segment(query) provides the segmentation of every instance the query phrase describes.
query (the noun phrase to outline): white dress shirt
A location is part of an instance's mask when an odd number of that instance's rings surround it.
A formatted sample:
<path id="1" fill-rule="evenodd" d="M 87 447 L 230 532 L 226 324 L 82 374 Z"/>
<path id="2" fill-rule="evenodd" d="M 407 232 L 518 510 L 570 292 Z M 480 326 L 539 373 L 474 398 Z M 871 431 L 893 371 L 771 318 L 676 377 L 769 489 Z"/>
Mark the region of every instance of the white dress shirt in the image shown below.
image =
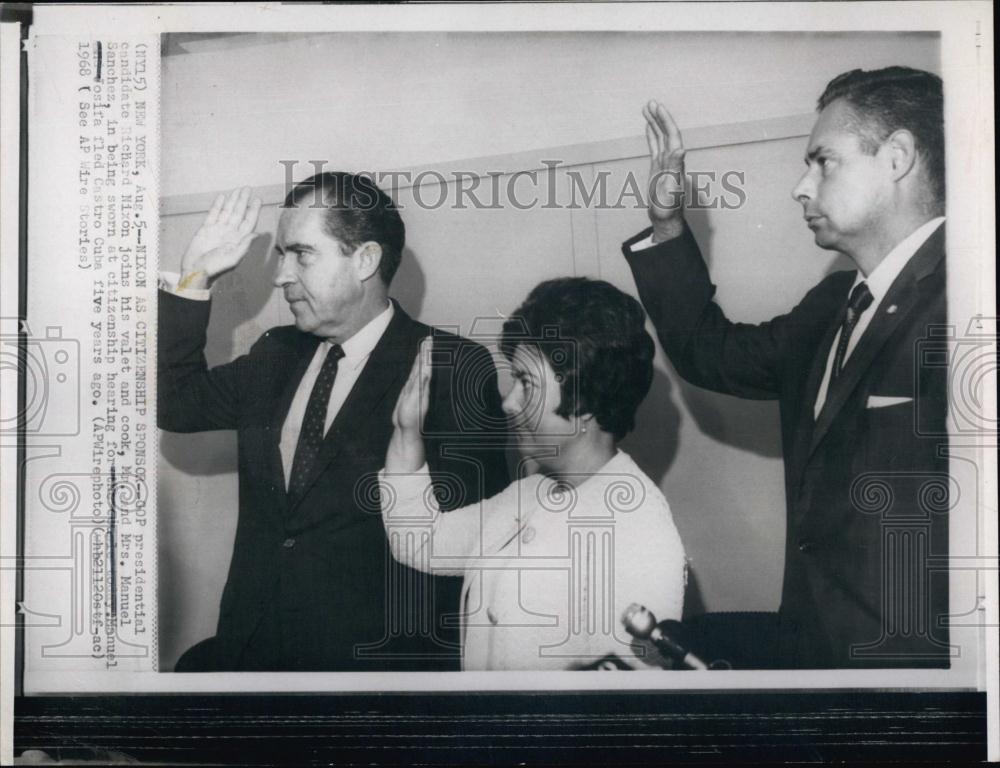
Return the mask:
<path id="1" fill-rule="evenodd" d="M 324 428 L 324 434 L 328 431 L 355 383 L 360 376 L 370 355 L 386 330 L 394 315 L 394 306 L 390 301 L 385 310 L 377 316 L 341 345 L 344 355 L 340 361 L 328 404 Z M 281 431 L 280 447 L 286 490 L 289 483 L 295 451 L 309 398 L 326 356 L 332 346 L 332 341 L 323 341 L 317 348 L 316 352 L 297 389 Z M 187 299 L 198 300 L 208 300 L 211 295 L 210 289 L 177 289 L 179 277 L 176 273 L 161 272 L 159 278 L 160 288 Z"/>
<path id="2" fill-rule="evenodd" d="M 845 366 L 856 346 L 878 312 L 883 299 L 893 283 L 909 261 L 926 241 L 937 229 L 945 219 L 940 216 L 925 223 L 898 244 L 890 252 L 871 273 L 867 278 L 859 271 L 847 295 L 861 282 L 866 282 L 873 298 L 868 308 L 861 313 L 848 341 L 844 357 Z M 826 401 L 830 382 L 833 361 L 842 331 L 838 330 L 834 338 L 828 354 L 824 374 L 814 406 L 814 419 L 818 418 Z M 895 311 L 891 306 L 886 308 L 886 312 Z"/>
<path id="3" fill-rule="evenodd" d="M 328 431 L 363 370 L 368 359 L 389 325 L 394 315 L 394 306 L 389 302 L 387 308 L 341 345 L 345 356 L 339 361 L 336 377 L 330 394 L 324 426 L 324 434 Z M 287 489 L 290 478 L 294 456 L 310 395 L 327 355 L 334 343 L 324 340 L 319 346 L 297 389 L 282 428 L 280 443 L 280 450 Z"/>

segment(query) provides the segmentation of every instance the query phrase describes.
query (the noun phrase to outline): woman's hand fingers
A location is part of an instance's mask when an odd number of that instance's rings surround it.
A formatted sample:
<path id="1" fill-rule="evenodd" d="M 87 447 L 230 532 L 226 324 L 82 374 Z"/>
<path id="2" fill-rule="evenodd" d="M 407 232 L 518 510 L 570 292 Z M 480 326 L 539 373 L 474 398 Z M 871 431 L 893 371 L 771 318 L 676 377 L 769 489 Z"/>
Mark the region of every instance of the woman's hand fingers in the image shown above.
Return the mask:
<path id="1" fill-rule="evenodd" d="M 419 430 L 422 426 L 429 404 L 429 387 L 431 372 L 430 364 L 432 344 L 429 336 L 421 342 L 407 379 L 400 393 L 393 416 L 394 425 L 401 430 Z"/>

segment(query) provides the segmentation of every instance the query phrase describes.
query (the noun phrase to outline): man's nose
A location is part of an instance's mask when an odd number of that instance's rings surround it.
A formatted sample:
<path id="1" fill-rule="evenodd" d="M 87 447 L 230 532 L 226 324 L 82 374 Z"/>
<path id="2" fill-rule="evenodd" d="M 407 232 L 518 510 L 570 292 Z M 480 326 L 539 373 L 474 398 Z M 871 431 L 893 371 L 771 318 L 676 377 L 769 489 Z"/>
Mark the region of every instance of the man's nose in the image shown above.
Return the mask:
<path id="1" fill-rule="evenodd" d="M 294 282 L 294 273 L 289 263 L 290 259 L 279 258 L 277 269 L 274 278 L 273 282 L 275 286 L 281 288 Z"/>
<path id="2" fill-rule="evenodd" d="M 807 170 L 799 180 L 792 191 L 792 195 L 793 199 L 802 204 L 804 204 L 813 198 L 815 193 L 815 186 L 811 176 L 811 172 Z"/>

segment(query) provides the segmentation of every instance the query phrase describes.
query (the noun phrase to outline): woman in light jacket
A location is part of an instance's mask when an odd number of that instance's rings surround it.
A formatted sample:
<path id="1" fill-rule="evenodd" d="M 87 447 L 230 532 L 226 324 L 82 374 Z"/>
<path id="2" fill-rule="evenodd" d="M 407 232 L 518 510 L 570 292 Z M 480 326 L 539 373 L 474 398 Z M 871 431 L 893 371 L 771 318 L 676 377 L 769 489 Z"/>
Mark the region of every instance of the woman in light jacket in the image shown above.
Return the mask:
<path id="1" fill-rule="evenodd" d="M 637 642 L 625 631 L 621 618 L 631 602 L 645 605 L 660 619 L 680 619 L 686 578 L 684 551 L 667 502 L 658 488 L 616 444 L 634 427 L 635 412 L 652 383 L 654 344 L 644 328 L 645 313 L 637 301 L 606 282 L 578 277 L 541 282 L 504 324 L 500 346 L 511 367 L 513 386 L 502 403 L 521 454 L 520 479 L 490 499 L 446 513 L 439 512 L 426 465 L 421 430 L 427 409 L 430 373 L 433 361 L 430 338 L 424 342 L 394 410 L 394 430 L 381 479 L 382 516 L 394 557 L 419 571 L 465 576 L 460 611 L 463 670 L 581 669 L 611 659 L 632 668 L 661 668 L 662 662 L 650 644 Z"/>

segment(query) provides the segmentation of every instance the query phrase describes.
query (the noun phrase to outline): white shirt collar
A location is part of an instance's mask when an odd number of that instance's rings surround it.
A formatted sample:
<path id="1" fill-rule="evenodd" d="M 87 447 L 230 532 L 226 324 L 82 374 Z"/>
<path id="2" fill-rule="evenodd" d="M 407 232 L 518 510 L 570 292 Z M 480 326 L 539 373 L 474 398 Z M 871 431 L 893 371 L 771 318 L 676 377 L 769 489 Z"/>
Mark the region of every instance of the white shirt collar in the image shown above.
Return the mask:
<path id="1" fill-rule="evenodd" d="M 873 297 L 873 306 L 877 306 L 908 262 L 944 221 L 945 217 L 937 217 L 926 222 L 897 244 L 870 274 L 866 278 L 859 269 L 854 285 L 863 281 L 867 283 Z"/>
<path id="2" fill-rule="evenodd" d="M 386 309 L 370 321 L 341 345 L 344 355 L 341 365 L 347 365 L 355 367 L 365 360 L 371 353 L 388 327 L 394 315 L 394 305 L 390 300 Z M 325 339 L 324 344 L 332 346 L 333 342 Z"/>

